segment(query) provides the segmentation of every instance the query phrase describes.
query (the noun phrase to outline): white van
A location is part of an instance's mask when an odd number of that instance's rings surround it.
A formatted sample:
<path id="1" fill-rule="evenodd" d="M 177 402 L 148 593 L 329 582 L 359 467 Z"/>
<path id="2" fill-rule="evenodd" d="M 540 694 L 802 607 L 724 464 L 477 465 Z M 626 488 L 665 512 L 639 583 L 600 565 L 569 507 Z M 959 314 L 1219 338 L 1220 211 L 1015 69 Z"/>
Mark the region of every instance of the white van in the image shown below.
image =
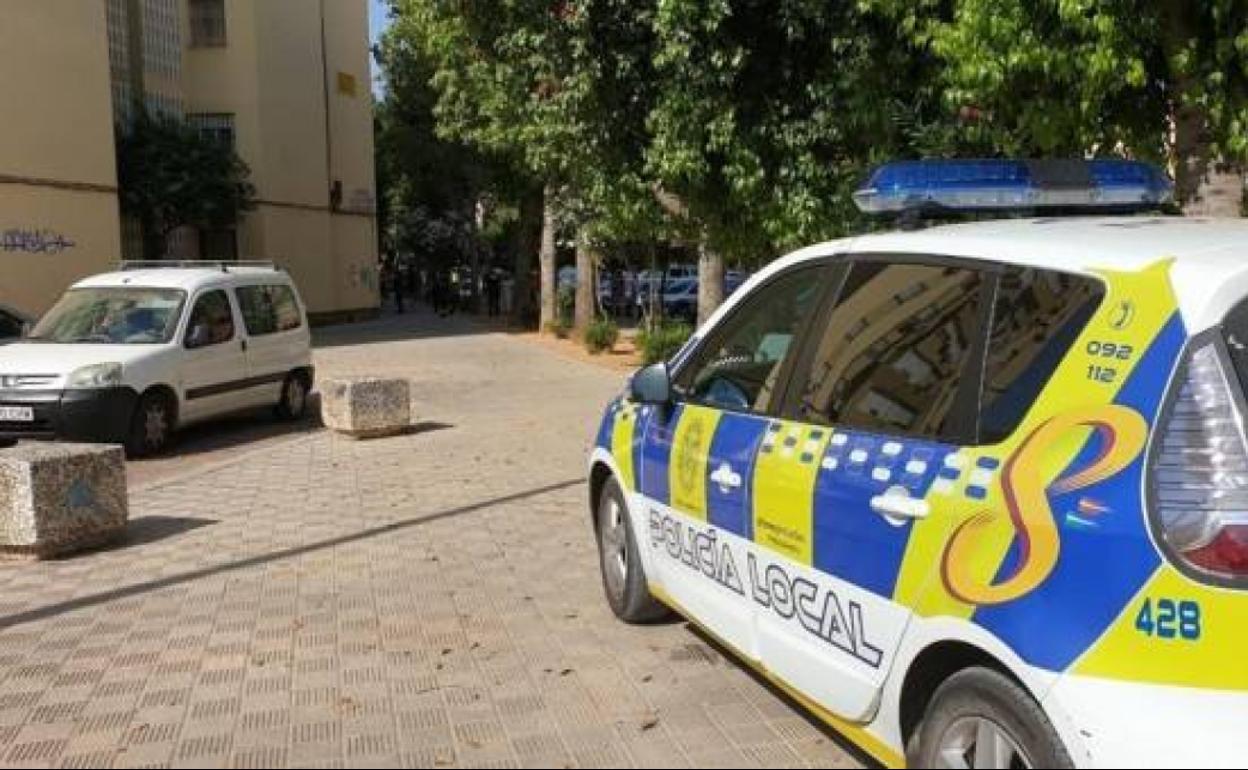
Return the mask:
<path id="1" fill-rule="evenodd" d="M 306 311 L 288 274 L 269 263 L 160 262 L 123 264 L 121 270 L 84 279 L 71 287 L 22 340 L 0 348 L 0 438 L 54 438 L 122 443 L 130 456 L 151 455 L 166 447 L 175 428 L 249 407 L 272 405 L 282 418 L 295 419 L 304 415 L 313 377 Z"/>

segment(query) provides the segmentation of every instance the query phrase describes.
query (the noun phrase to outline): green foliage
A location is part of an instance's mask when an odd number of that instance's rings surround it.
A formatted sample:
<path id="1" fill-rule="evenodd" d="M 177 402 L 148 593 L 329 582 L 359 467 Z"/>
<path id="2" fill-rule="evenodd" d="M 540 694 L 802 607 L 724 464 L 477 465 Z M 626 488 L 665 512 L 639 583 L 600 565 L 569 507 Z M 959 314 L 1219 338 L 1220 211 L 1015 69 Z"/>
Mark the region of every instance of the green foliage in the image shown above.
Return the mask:
<path id="1" fill-rule="evenodd" d="M 572 327 L 575 309 L 575 287 L 571 286 L 559 286 L 556 296 L 556 302 L 557 316 L 558 320 L 568 327 Z"/>
<path id="2" fill-rule="evenodd" d="M 567 339 L 570 335 L 572 328 L 571 321 L 562 317 L 557 317 L 546 324 L 546 331 L 561 339 Z"/>
<path id="3" fill-rule="evenodd" d="M 476 202 L 499 173 L 496 163 L 467 145 L 439 137 L 433 112 L 437 97 L 429 82 L 435 70 L 412 41 L 394 34 L 385 34 L 373 52 L 386 73 L 386 97 L 376 106 L 375 129 L 379 224 L 384 252 L 410 254 L 426 265 L 439 269 L 470 260 L 483 244 L 474 219 Z"/>
<path id="4" fill-rule="evenodd" d="M 1241 164 L 1248 156 L 1248 5 L 1240 0 L 1072 0 L 1037 2 L 1030 0 L 958 0 L 953 15 L 927 26 L 924 32 L 946 66 L 947 105 L 975 116 L 978 130 L 993 151 L 1010 155 L 1047 155 L 1120 154 L 1175 162 L 1182 195 L 1188 167 L 1195 163 L 1195 176 L 1201 176 L 1209 159 Z"/>
<path id="5" fill-rule="evenodd" d="M 596 354 L 613 349 L 619 337 L 619 328 L 614 320 L 606 316 L 599 316 L 588 324 L 584 333 L 584 342 L 587 350 L 591 353 Z"/>
<path id="6" fill-rule="evenodd" d="M 647 365 L 670 359 L 690 337 L 694 330 L 692 326 L 682 322 L 665 320 L 649 328 L 643 326 L 637 333 L 635 344 L 641 355 L 643 364 Z"/>
<path id="7" fill-rule="evenodd" d="M 240 213 L 254 208 L 255 189 L 249 180 L 249 169 L 229 145 L 205 136 L 175 116 L 141 113 L 129 126 L 117 126 L 117 163 L 120 206 L 124 212 L 137 218 L 143 226 L 145 259 L 163 258 L 168 234 L 181 226 L 219 228 L 234 225 Z"/>
<path id="8" fill-rule="evenodd" d="M 647 153 L 650 172 L 689 206 L 691 218 L 702 226 L 713 250 L 754 262 L 792 247 L 843 234 L 862 225 L 848 195 L 873 165 L 883 159 L 915 155 L 917 127 L 946 120 L 936 81 L 937 68 L 923 41 L 908 31 L 924 24 L 938 9 L 908 8 L 905 19 L 893 14 L 896 9 L 867 1 L 780 0 L 774 3 L 686 0 L 659 0 L 657 18 L 659 94 L 648 121 L 653 138 Z"/>

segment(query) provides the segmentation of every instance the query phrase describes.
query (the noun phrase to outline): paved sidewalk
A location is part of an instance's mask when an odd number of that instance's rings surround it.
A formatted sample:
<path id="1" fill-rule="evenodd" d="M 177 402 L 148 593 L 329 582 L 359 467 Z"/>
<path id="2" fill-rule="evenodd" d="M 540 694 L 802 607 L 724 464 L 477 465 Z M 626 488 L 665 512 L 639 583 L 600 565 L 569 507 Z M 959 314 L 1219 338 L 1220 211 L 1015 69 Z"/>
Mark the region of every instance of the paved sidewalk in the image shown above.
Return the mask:
<path id="1" fill-rule="evenodd" d="M 323 332 L 316 355 L 319 373 L 379 372 L 412 378 L 420 426 L 407 436 L 358 443 L 316 429 L 229 450 L 221 461 L 140 482 L 133 494 L 130 539 L 116 548 L 61 561 L 0 565 L 0 762 L 6 766 L 475 766 L 856 766 L 831 737 L 680 622 L 634 629 L 615 622 L 603 601 L 585 509 L 584 458 L 602 405 L 622 384 L 618 373 L 564 359 L 532 344 L 425 314 Z"/>

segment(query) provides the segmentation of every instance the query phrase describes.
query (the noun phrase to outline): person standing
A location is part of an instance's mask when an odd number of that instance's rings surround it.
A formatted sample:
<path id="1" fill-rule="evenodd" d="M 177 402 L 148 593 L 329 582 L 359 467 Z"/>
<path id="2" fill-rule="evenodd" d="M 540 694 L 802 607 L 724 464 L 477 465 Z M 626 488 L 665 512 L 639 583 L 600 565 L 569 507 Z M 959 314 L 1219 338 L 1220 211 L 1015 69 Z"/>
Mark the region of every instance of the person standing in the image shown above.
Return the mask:
<path id="1" fill-rule="evenodd" d="M 391 262 L 391 283 L 397 314 L 403 314 L 405 310 L 404 303 L 404 276 L 403 269 L 397 261 Z"/>
<path id="2" fill-rule="evenodd" d="M 485 279 L 485 288 L 487 299 L 487 308 L 489 317 L 494 317 L 500 314 L 501 285 L 500 278 L 496 270 L 490 270 Z"/>

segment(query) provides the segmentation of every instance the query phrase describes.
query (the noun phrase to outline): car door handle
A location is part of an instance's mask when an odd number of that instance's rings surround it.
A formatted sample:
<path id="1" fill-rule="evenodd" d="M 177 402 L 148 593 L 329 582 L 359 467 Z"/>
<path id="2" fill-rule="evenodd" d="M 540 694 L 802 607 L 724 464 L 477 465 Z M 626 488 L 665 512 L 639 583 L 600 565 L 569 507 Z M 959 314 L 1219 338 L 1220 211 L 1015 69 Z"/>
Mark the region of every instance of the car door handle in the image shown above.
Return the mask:
<path id="1" fill-rule="evenodd" d="M 894 494 L 874 495 L 869 503 L 872 510 L 883 516 L 916 519 L 926 518 L 930 512 L 930 506 L 927 501 L 922 499 L 906 497 Z"/>

